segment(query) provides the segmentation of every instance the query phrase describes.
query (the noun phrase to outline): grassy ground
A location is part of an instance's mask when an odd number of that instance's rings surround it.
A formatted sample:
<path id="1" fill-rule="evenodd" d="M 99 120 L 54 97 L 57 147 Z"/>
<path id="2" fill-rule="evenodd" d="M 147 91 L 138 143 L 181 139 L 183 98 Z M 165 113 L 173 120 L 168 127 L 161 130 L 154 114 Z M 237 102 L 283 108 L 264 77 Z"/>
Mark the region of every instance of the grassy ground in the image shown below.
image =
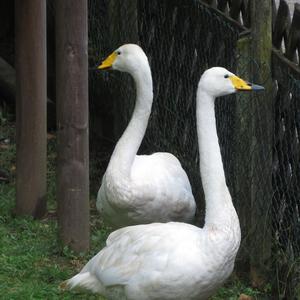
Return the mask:
<path id="1" fill-rule="evenodd" d="M 5 169 L 12 174 L 10 184 L 0 184 L 0 283 L 1 299 L 100 299 L 104 298 L 72 292 L 61 292 L 58 288 L 59 283 L 77 273 L 87 261 L 91 257 L 103 247 L 108 233 L 100 222 L 94 207 L 94 200 L 91 201 L 91 251 L 84 255 L 76 255 L 68 249 L 61 246 L 57 240 L 57 226 L 55 210 L 55 174 L 54 167 L 55 155 L 54 144 L 50 138 L 49 144 L 48 169 L 48 185 L 49 213 L 43 220 L 34 220 L 29 217 L 15 217 L 13 213 L 15 197 L 14 176 L 15 146 L 13 140 L 13 127 L 8 128 L 4 133 L 2 126 L 0 135 L 11 135 L 9 142 L 5 145 L 0 143 L 0 167 Z M 221 290 L 212 300 L 236 300 L 242 292 L 256 299 L 262 299 L 260 293 L 234 280 Z"/>
<path id="2" fill-rule="evenodd" d="M 0 187 L 0 209 L 1 213 L 0 220 L 0 281 L 1 299 L 97 299 L 96 297 L 83 295 L 72 293 L 61 293 L 58 288 L 59 283 L 75 274 L 92 255 L 96 249 L 101 249 L 107 235 L 106 231 L 93 227 L 92 244 L 93 251 L 84 256 L 76 256 L 69 250 L 60 246 L 56 238 L 57 226 L 56 220 L 50 215 L 39 222 L 29 217 L 25 218 L 15 217 L 12 214 L 14 203 L 15 192 L 13 186 L 1 184 Z"/>

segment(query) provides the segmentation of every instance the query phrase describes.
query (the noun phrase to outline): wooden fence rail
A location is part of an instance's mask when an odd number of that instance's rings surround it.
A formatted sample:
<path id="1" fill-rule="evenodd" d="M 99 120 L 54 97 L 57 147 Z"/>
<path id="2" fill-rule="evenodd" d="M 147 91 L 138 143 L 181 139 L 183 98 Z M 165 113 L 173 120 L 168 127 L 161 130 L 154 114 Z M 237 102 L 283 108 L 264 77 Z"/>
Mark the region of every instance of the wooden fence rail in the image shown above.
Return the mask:
<path id="1" fill-rule="evenodd" d="M 251 28 L 250 19 L 251 21 L 250 12 L 250 3 L 252 3 L 248 0 L 203 0 L 203 3 L 204 2 L 216 9 L 217 9 L 247 28 Z"/>
<path id="2" fill-rule="evenodd" d="M 295 3 L 295 8 L 292 18 L 290 11 L 289 6 L 286 0 L 280 0 L 278 8 L 276 7 L 275 0 L 272 0 L 272 25 L 273 31 L 272 38 L 272 42 L 275 49 L 280 50 L 285 57 L 298 66 L 299 66 L 300 38 L 300 3 Z M 203 2 L 225 14 L 228 17 L 236 21 L 246 29 L 252 28 L 251 19 L 251 13 L 250 0 L 203 0 Z"/>
<path id="3" fill-rule="evenodd" d="M 300 52 L 300 4 L 296 2 L 293 16 L 291 19 L 290 11 L 287 3 L 285 0 L 281 0 L 277 11 L 273 8 L 273 45 L 276 49 L 280 50 L 287 58 L 299 66 L 299 56 L 296 54 Z M 275 7 L 275 4 L 272 5 Z"/>

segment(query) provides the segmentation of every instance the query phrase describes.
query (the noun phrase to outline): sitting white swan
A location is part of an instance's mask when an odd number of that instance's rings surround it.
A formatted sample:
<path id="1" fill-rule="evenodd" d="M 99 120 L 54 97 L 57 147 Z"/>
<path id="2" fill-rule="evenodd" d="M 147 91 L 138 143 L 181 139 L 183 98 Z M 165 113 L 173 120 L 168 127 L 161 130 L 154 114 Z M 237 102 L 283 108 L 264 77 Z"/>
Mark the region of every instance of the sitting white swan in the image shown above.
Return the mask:
<path id="1" fill-rule="evenodd" d="M 149 155 L 136 155 L 145 133 L 151 111 L 153 96 L 152 77 L 147 57 L 139 45 L 128 44 L 122 46 L 113 52 L 98 68 L 103 69 L 110 68 L 124 72 L 128 72 L 134 79 L 136 86 L 136 102 L 133 114 L 128 126 L 117 144 L 112 155 L 97 196 L 97 207 L 107 223 L 116 228 L 131 225 L 158 222 L 178 221 L 183 222 L 191 222 L 194 218 L 196 206 L 188 178 L 180 163 L 176 157 L 169 153 L 156 153 Z"/>
<path id="2" fill-rule="evenodd" d="M 174 222 L 132 226 L 120 229 L 112 233 L 107 240 L 107 246 L 90 260 L 79 274 L 61 284 L 61 288 L 83 288 L 103 295 L 110 299 L 152 300 L 156 299 L 165 300 L 169 299 L 192 300 L 206 299 L 219 288 L 232 272 L 241 237 L 238 217 L 235 210 L 226 184 L 216 128 L 214 105 L 216 97 L 233 93 L 238 90 L 258 90 L 263 88 L 258 86 L 249 84 L 223 68 L 216 67 L 208 70 L 203 74 L 199 83 L 197 95 L 197 126 L 200 155 L 200 167 L 206 203 L 205 225 L 203 229 L 187 224 Z"/>

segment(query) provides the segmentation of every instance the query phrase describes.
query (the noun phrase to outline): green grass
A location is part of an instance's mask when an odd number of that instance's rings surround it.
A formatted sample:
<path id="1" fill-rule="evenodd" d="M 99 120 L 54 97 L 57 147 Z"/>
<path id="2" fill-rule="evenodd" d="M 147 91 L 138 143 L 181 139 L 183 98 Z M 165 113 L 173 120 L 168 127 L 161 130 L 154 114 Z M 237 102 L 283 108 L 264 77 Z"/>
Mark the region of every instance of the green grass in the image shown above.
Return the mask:
<path id="1" fill-rule="evenodd" d="M 62 248 L 57 241 L 57 225 L 56 220 L 49 218 L 40 221 L 27 217 L 13 217 L 12 213 L 14 204 L 14 199 L 15 195 L 13 186 L 0 184 L 0 209 L 1 213 L 0 222 L 0 281 L 1 299 L 99 299 L 99 297 L 85 295 L 72 292 L 60 292 L 58 288 L 59 283 L 68 278 L 76 274 L 91 256 L 97 252 L 102 246 L 107 234 L 105 230 L 98 230 L 94 228 L 92 236 L 92 247 L 93 251 L 85 255 L 76 255 L 66 248 Z"/>
<path id="2" fill-rule="evenodd" d="M 263 293 L 248 286 L 238 280 L 234 280 L 232 279 L 223 287 L 219 289 L 218 293 L 213 297 L 212 296 L 211 300 L 225 300 L 223 299 L 230 300 L 237 300 L 241 294 L 243 294 L 252 297 L 253 300 L 262 300 L 269 299 L 271 298 L 266 298 L 267 296 Z"/>
<path id="3" fill-rule="evenodd" d="M 15 203 L 14 171 L 15 157 L 15 146 L 13 142 L 14 127 L 12 126 L 3 130 L 3 126 L 0 130 L 2 135 L 11 137 L 11 143 L 0 151 L 0 166 L 11 173 L 11 182 L 7 184 L 0 184 L 0 283 L 1 299 L 7 300 L 32 299 L 104 299 L 100 297 L 74 292 L 61 292 L 58 288 L 59 284 L 77 273 L 87 261 L 104 246 L 108 231 L 99 220 L 98 215 L 95 209 L 94 200 L 91 201 L 91 251 L 83 255 L 76 255 L 67 248 L 63 248 L 57 240 L 57 230 L 55 194 L 55 138 L 48 141 L 48 208 L 50 213 L 43 220 L 34 220 L 29 217 L 17 217 L 13 214 Z M 256 299 L 260 299 L 260 293 L 244 285 L 238 281 L 229 282 L 226 287 L 222 288 L 212 300 L 237 300 L 240 294 L 244 293 Z"/>
<path id="4" fill-rule="evenodd" d="M 91 202 L 91 248 L 90 252 L 83 255 L 76 255 L 67 248 L 62 247 L 57 239 L 57 223 L 55 211 L 56 207 L 55 194 L 55 139 L 48 140 L 48 205 L 49 213 L 43 220 L 35 220 L 30 217 L 17 217 L 14 215 L 15 197 L 15 186 L 14 179 L 15 159 L 14 126 L 6 124 L 0 128 L 0 135 L 8 138 L 11 141 L 0 148 L 0 167 L 10 173 L 11 181 L 9 184 L 0 183 L 0 289 L 1 293 L 0 298 L 12 300 L 27 299 L 104 299 L 98 296 L 88 295 L 75 292 L 61 292 L 58 287 L 61 282 L 76 274 L 88 260 L 94 255 L 104 246 L 108 231 L 99 220 L 93 200 Z"/>

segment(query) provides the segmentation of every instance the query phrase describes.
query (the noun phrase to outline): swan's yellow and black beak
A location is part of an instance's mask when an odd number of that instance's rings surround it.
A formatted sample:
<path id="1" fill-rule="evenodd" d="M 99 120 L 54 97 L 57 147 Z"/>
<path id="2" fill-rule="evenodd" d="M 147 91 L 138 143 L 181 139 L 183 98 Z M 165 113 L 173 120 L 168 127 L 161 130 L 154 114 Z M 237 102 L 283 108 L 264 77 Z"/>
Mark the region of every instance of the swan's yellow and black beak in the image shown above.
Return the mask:
<path id="1" fill-rule="evenodd" d="M 231 81 L 233 85 L 237 91 L 260 91 L 264 90 L 264 87 L 259 85 L 253 84 L 245 81 L 237 76 L 233 75 L 231 76 L 229 76 L 229 78 Z"/>
<path id="2" fill-rule="evenodd" d="M 100 70 L 107 69 L 111 68 L 116 59 L 117 55 L 116 52 L 114 52 L 108 56 L 97 68 L 98 69 L 102 69 Z"/>

